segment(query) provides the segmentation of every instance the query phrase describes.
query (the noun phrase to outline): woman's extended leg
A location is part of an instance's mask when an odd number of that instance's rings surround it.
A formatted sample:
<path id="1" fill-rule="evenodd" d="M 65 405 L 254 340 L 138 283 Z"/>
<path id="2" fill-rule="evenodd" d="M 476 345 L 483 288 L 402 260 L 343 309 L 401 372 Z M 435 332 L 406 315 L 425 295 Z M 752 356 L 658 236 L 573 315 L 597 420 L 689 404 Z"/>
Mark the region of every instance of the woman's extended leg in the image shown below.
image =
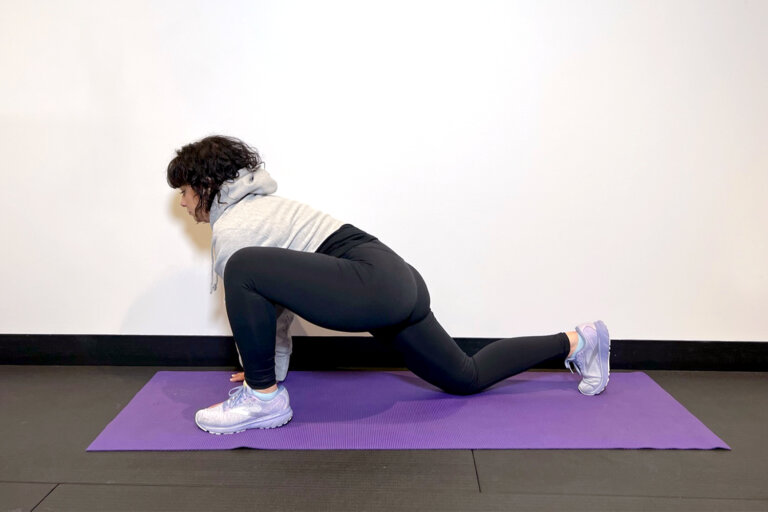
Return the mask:
<path id="1" fill-rule="evenodd" d="M 450 393 L 463 395 L 477 393 L 502 380 L 526 370 L 540 362 L 553 357 L 566 357 L 571 350 L 571 341 L 566 333 L 544 336 L 521 337 L 500 339 L 488 345 L 470 357 L 464 352 L 438 322 L 430 308 L 430 299 L 426 284 L 416 269 L 409 265 L 417 284 L 418 296 L 415 307 L 407 321 L 399 325 L 371 331 L 377 338 L 390 342 L 403 354 L 407 368 L 423 379 Z"/>

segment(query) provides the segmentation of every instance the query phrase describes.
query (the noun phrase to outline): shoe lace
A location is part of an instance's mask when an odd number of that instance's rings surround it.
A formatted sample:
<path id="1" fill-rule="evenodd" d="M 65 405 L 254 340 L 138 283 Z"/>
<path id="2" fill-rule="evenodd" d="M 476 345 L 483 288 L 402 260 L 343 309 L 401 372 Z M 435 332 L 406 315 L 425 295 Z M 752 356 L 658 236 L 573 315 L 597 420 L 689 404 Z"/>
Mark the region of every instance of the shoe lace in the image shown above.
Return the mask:
<path id="1" fill-rule="evenodd" d="M 228 394 L 230 398 L 225 401 L 223 407 L 224 410 L 230 409 L 235 407 L 241 402 L 242 402 L 245 396 L 245 387 L 246 386 L 242 385 L 231 389 Z"/>
<path id="2" fill-rule="evenodd" d="M 579 375 L 582 375 L 581 369 L 576 361 L 577 356 L 579 355 L 575 355 L 571 358 L 567 358 L 565 361 L 565 367 L 570 370 L 571 373 L 573 373 L 573 368 L 575 368 Z"/>

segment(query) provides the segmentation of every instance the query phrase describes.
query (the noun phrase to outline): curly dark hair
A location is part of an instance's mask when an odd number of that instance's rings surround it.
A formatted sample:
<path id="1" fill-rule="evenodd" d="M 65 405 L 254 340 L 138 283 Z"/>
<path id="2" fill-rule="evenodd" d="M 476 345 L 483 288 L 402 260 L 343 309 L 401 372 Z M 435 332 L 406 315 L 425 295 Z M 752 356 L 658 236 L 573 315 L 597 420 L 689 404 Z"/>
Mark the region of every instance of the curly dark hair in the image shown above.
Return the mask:
<path id="1" fill-rule="evenodd" d="M 173 188 L 179 188 L 185 185 L 190 186 L 200 198 L 199 202 L 195 210 L 195 218 L 200 220 L 202 214 L 209 212 L 215 198 L 224 182 L 237 176 L 238 171 L 245 167 L 254 169 L 263 163 L 258 151 L 237 138 L 219 135 L 212 135 L 187 145 L 176 151 L 177 156 L 170 161 L 167 170 L 167 183 Z"/>

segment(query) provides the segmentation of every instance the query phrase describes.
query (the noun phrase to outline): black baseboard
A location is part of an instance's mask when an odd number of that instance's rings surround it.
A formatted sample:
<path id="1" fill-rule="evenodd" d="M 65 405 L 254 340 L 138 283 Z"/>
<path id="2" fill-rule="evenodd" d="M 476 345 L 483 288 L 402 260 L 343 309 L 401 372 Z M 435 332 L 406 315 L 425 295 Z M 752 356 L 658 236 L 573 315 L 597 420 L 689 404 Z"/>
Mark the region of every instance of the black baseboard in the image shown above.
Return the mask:
<path id="1" fill-rule="evenodd" d="M 225 366 L 240 367 L 232 336 L 82 335 L 0 334 L 0 364 L 27 365 L 105 365 L 128 366 Z M 768 342 L 669 341 L 649 340 L 612 340 L 611 365 L 612 369 L 735 371 L 768 371 Z M 294 370 L 373 369 L 406 369 L 402 357 L 393 347 L 369 337 L 294 336 L 290 368 Z M 472 355 L 496 339 L 490 338 L 455 338 L 458 344 L 467 354 Z M 535 365 L 536 369 L 564 369 L 563 358 L 554 358 Z"/>

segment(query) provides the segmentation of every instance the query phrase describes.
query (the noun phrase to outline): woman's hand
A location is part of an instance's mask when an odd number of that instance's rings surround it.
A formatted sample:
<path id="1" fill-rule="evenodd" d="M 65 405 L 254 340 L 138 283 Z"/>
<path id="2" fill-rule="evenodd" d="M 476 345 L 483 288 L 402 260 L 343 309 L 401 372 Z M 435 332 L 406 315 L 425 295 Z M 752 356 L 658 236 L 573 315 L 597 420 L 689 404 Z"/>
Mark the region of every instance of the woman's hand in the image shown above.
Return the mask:
<path id="1" fill-rule="evenodd" d="M 244 381 L 244 372 L 240 372 L 238 373 L 232 374 L 230 380 L 232 382 L 240 382 Z"/>

